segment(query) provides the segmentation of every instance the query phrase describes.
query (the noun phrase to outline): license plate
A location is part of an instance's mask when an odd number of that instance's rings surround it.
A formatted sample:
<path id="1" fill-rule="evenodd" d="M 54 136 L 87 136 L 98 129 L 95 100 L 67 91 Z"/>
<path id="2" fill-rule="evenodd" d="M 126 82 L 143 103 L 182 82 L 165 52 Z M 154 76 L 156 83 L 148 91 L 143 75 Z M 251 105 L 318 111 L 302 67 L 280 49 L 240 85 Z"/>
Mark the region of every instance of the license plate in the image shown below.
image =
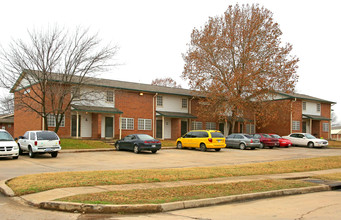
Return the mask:
<path id="1" fill-rule="evenodd" d="M 152 147 L 156 147 L 156 145 L 152 145 Z"/>
<path id="2" fill-rule="evenodd" d="M 50 148 L 46 148 L 45 151 L 48 152 L 52 151 L 52 149 Z"/>
<path id="3" fill-rule="evenodd" d="M 220 140 L 216 140 L 220 143 L 222 141 Z"/>

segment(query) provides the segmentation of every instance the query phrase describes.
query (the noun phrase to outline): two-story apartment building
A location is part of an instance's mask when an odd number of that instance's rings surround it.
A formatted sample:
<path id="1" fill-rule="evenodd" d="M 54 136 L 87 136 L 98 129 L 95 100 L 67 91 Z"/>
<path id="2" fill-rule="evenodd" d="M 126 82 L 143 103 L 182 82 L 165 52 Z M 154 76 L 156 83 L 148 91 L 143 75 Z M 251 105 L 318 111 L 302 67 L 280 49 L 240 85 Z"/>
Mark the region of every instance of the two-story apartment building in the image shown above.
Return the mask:
<path id="1" fill-rule="evenodd" d="M 61 137 L 90 138 L 96 139 L 103 138 L 120 138 L 133 133 L 145 133 L 160 139 L 176 139 L 189 130 L 198 129 L 218 129 L 228 136 L 228 121 L 223 121 L 210 117 L 201 117 L 198 113 L 198 108 L 201 108 L 196 95 L 193 91 L 187 89 L 175 88 L 130 82 L 95 78 L 89 78 L 86 85 L 76 94 L 70 94 L 69 98 L 74 97 L 70 108 L 65 114 L 58 132 Z M 328 138 L 330 134 L 330 112 L 333 102 L 299 94 L 286 94 L 278 93 L 277 100 L 290 105 L 290 111 L 286 112 L 283 121 L 274 120 L 265 126 L 259 125 L 253 116 L 252 110 L 247 114 L 249 118 L 241 118 L 237 123 L 233 132 L 256 133 L 256 132 L 277 133 L 281 135 L 286 135 L 292 132 L 308 132 L 320 137 Z M 28 130 L 39 130 L 44 129 L 44 120 L 34 112 L 22 110 L 15 107 L 14 118 L 14 137 L 18 137 Z M 51 115 L 47 119 L 48 129 L 53 130 L 55 126 L 55 118 Z M 15 95 L 22 88 L 18 87 L 13 87 L 12 91 Z M 82 99 L 81 96 L 89 96 L 91 99 Z M 19 104 L 15 102 L 15 106 Z"/>

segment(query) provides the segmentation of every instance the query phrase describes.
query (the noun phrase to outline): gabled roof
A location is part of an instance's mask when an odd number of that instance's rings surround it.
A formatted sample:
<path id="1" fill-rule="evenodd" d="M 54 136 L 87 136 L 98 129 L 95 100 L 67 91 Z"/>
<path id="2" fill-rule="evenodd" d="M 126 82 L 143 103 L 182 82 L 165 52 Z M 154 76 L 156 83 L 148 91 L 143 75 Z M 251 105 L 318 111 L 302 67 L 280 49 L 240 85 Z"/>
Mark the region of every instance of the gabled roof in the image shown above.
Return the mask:
<path id="1" fill-rule="evenodd" d="M 289 98 L 293 98 L 307 100 L 316 101 L 325 103 L 336 104 L 336 102 L 330 101 L 323 99 L 307 95 L 303 94 L 295 93 L 291 93 L 275 92 L 281 95 L 285 96 Z"/>

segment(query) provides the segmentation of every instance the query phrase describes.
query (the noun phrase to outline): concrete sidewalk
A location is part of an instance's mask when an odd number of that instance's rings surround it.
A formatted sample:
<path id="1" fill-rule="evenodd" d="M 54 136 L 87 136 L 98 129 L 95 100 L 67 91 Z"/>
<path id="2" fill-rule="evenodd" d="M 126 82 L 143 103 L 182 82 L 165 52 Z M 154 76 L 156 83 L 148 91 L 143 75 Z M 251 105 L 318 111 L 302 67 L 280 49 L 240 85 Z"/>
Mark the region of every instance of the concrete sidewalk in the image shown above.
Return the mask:
<path id="1" fill-rule="evenodd" d="M 233 196 L 205 199 L 186 201 L 176 202 L 157 205 L 152 204 L 142 205 L 95 205 L 75 203 L 57 202 L 52 200 L 74 195 L 112 191 L 117 191 L 139 189 L 145 189 L 171 187 L 177 187 L 194 185 L 217 184 L 273 179 L 302 179 L 309 178 L 316 175 L 341 172 L 341 168 L 337 169 L 293 173 L 266 175 L 261 175 L 234 177 L 207 179 L 191 180 L 171 182 L 160 182 L 135 184 L 113 185 L 107 185 L 83 187 L 75 187 L 55 189 L 37 193 L 25 195 L 20 197 L 15 198 L 25 201 L 25 203 L 42 208 L 56 210 L 78 212 L 100 213 L 127 212 L 131 213 L 144 212 L 155 212 L 175 210 L 179 209 L 205 206 L 254 199 L 267 198 L 277 196 L 300 194 L 305 193 L 330 190 L 332 188 L 325 184 L 318 186 L 295 189 L 279 190 L 274 191 Z M 4 183 L 7 181 L 0 181 L 0 189 L 6 196 L 14 196 L 13 191 Z"/>

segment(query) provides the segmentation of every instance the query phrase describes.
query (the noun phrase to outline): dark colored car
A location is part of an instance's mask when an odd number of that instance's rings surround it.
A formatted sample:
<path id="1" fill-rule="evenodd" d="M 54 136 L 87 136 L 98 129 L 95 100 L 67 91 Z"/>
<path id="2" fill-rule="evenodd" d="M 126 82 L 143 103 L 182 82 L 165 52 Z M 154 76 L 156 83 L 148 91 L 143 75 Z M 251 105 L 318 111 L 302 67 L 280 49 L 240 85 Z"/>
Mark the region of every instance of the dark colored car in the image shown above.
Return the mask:
<path id="1" fill-rule="evenodd" d="M 260 147 L 260 143 L 259 139 L 254 138 L 252 135 L 246 134 L 241 134 L 237 133 L 239 134 L 232 134 L 226 137 L 225 141 L 226 145 L 226 147 L 230 147 L 239 148 L 242 150 L 249 148 L 253 150 L 253 149 L 258 148 Z"/>
<path id="2" fill-rule="evenodd" d="M 131 150 L 135 152 L 133 153 L 139 153 L 144 150 L 148 151 L 152 151 L 150 152 L 154 153 L 158 152 L 156 151 L 161 149 L 161 142 L 158 140 L 148 135 L 144 134 L 131 134 L 119 140 L 115 143 L 116 150 Z"/>
<path id="3" fill-rule="evenodd" d="M 271 150 L 273 147 L 277 147 L 279 146 L 279 142 L 278 138 L 274 138 L 267 134 L 261 133 L 260 133 L 252 135 L 255 136 L 253 137 L 260 140 L 260 148 L 269 147 Z"/>

